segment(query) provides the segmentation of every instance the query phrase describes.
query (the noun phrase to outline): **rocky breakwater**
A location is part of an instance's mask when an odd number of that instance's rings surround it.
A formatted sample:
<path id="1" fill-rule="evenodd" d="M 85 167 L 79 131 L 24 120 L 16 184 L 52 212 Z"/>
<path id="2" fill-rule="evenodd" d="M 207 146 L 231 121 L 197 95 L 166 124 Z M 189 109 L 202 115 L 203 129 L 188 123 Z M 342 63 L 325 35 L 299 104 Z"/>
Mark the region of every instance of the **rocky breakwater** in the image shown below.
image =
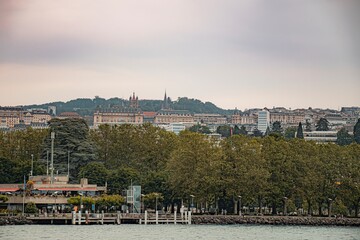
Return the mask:
<path id="1" fill-rule="evenodd" d="M 9 217 L 7 216 L 4 216 L 0 217 L 0 226 L 3 225 L 19 225 L 32 224 L 32 221 L 27 219 L 25 218 L 27 217 L 17 216 L 13 216 Z"/>
<path id="2" fill-rule="evenodd" d="M 253 224 L 276 225 L 305 225 L 322 226 L 320 225 L 329 226 L 360 226 L 360 218 L 354 218 L 316 217 L 278 216 L 241 216 L 243 217 L 232 215 L 234 216 L 228 215 L 192 215 L 192 224 L 216 224 L 220 225 L 237 224 Z"/>

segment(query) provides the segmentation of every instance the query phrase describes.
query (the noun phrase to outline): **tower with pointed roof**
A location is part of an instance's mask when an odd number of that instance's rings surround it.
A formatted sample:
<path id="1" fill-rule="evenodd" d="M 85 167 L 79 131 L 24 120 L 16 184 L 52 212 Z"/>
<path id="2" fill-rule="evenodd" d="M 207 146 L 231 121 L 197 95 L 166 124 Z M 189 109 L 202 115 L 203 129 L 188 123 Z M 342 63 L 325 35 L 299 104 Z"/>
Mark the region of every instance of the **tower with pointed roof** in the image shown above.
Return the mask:
<path id="1" fill-rule="evenodd" d="M 135 92 L 133 92 L 133 95 L 129 97 L 130 107 L 131 108 L 139 108 L 138 100 L 138 96 L 135 97 Z"/>

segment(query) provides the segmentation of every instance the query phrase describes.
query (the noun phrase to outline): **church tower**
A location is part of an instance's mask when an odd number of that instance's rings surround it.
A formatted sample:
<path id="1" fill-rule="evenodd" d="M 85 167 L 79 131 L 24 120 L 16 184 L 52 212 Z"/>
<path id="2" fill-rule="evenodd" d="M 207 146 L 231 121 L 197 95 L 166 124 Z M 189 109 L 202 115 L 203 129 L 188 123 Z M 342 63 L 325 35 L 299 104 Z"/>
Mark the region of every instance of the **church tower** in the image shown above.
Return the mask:
<path id="1" fill-rule="evenodd" d="M 134 91 L 132 96 L 130 96 L 129 100 L 130 104 L 130 108 L 139 108 L 138 100 L 138 96 L 135 97 L 135 94 Z"/>
<path id="2" fill-rule="evenodd" d="M 164 99 L 162 105 L 162 110 L 170 110 L 170 106 L 171 100 L 169 96 L 168 98 L 165 90 L 165 92 Z"/>

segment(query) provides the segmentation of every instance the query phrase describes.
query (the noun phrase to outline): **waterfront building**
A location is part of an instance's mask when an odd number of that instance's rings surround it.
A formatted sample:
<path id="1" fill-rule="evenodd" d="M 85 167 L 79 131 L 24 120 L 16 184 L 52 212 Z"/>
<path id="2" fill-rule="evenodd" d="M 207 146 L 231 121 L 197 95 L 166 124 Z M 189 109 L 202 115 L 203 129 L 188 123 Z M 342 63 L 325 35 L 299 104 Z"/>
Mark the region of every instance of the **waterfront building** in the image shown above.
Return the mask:
<path id="1" fill-rule="evenodd" d="M 69 184 L 69 177 L 65 175 L 55 175 L 53 183 L 51 185 L 51 177 L 47 175 L 42 176 L 30 176 L 26 184 L 22 183 L 14 184 L 0 184 L 0 194 L 5 194 L 10 198 L 5 204 L 13 210 L 22 210 L 23 203 L 34 202 L 39 209 L 57 208 L 57 210 L 61 210 L 70 205 L 66 202 L 70 197 L 82 195 L 87 196 L 96 196 L 107 192 L 106 186 L 97 186 L 97 184 L 89 184 L 87 178 L 82 178 L 78 184 Z M 26 187 L 26 194 L 23 196 L 25 185 Z"/>

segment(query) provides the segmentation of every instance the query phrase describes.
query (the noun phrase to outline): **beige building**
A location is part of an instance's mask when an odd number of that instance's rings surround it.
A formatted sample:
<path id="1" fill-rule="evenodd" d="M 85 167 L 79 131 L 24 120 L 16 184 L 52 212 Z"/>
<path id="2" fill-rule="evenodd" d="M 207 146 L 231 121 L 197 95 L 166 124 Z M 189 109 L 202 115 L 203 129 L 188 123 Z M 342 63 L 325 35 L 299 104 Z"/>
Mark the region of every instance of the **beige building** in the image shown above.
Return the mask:
<path id="1" fill-rule="evenodd" d="M 185 110 L 161 110 L 157 112 L 157 113 L 154 120 L 154 123 L 158 124 L 162 124 L 167 123 L 165 124 L 172 123 L 185 123 L 194 122 L 194 118 L 192 114 L 189 111 Z"/>
<path id="2" fill-rule="evenodd" d="M 20 123 L 20 122 L 23 118 L 23 109 L 20 107 L 0 107 L 0 124 L 2 127 L 13 128 L 15 125 Z"/>
<path id="3" fill-rule="evenodd" d="M 240 115 L 240 113 L 236 113 L 238 114 L 233 114 L 231 117 L 231 123 L 234 124 L 244 125 L 257 124 L 257 115 L 253 114 L 246 114 Z"/>
<path id="4" fill-rule="evenodd" d="M 139 107 L 138 101 L 138 97 L 135 97 L 135 92 L 129 99 L 130 103 L 129 107 L 118 106 L 114 106 L 110 108 L 102 109 L 97 109 L 94 113 L 94 128 L 98 128 L 102 124 L 114 125 L 123 124 L 142 124 L 144 120 L 143 113 Z"/>
<path id="5" fill-rule="evenodd" d="M 211 124 L 220 124 L 218 125 L 226 124 L 227 122 L 227 120 L 225 116 L 218 114 L 194 114 L 193 119 L 194 117 L 194 122 L 198 123 Z"/>
<path id="6" fill-rule="evenodd" d="M 305 114 L 289 112 L 270 112 L 270 122 L 273 123 L 277 121 L 281 122 L 282 124 L 295 125 L 299 124 L 299 122 L 305 123 Z"/>

